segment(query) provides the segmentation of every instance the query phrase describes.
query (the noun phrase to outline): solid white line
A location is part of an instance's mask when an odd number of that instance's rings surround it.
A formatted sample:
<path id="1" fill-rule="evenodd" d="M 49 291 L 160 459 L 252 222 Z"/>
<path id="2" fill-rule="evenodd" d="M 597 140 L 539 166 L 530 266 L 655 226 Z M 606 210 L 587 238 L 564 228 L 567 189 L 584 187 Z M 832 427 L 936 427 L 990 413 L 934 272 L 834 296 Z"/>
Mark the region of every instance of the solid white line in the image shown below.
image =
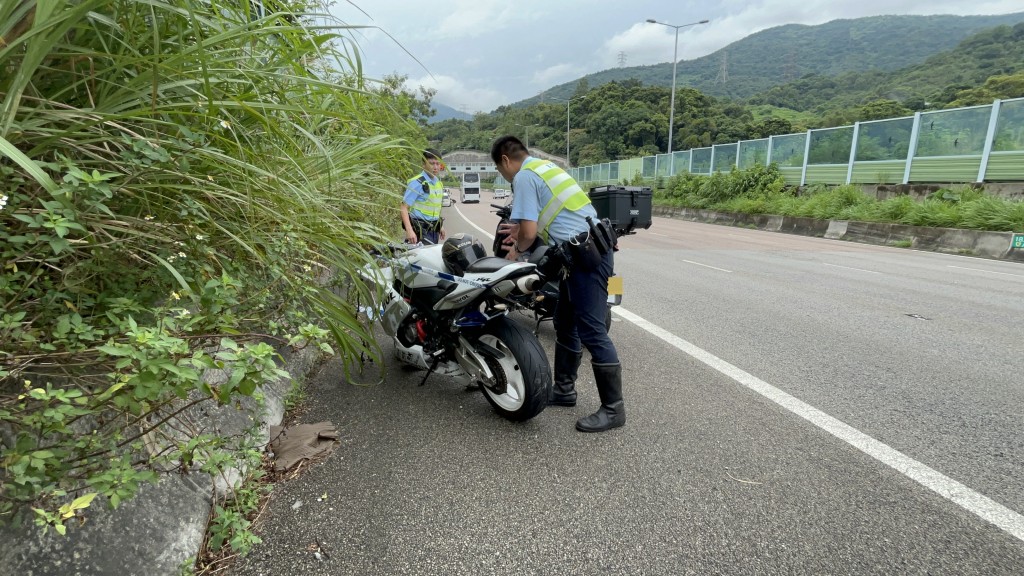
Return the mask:
<path id="1" fill-rule="evenodd" d="M 494 235 L 478 226 L 462 213 L 458 208 L 457 204 L 453 203 L 451 207 L 455 209 L 458 213 L 462 219 L 478 230 L 492 240 L 494 239 Z"/>
<path id="2" fill-rule="evenodd" d="M 612 307 L 613 312 L 696 359 L 825 431 L 968 511 L 1000 528 L 1019 540 L 1024 541 L 1024 516 L 1014 511 L 865 434 L 841 421 L 823 412 L 636 315 L 620 307 Z"/>
<path id="3" fill-rule="evenodd" d="M 660 234 L 655 232 L 648 232 L 652 235 L 658 236 L 660 237 L 671 238 L 673 237 L 664 234 Z"/>
<path id="4" fill-rule="evenodd" d="M 972 268 L 950 265 L 947 267 L 960 269 L 980 272 L 992 274 L 1004 275 L 1016 277 L 1024 277 L 1024 276 L 1017 274 L 999 272 L 980 269 L 976 269 Z"/>
<path id="5" fill-rule="evenodd" d="M 880 274 L 880 272 L 850 267 L 832 264 L 824 263 L 825 266 L 828 266 L 840 268 L 857 271 L 876 274 Z"/>
<path id="6" fill-rule="evenodd" d="M 699 263 L 684 259 L 683 262 L 689 263 L 695 265 L 704 267 L 728 273 L 732 273 L 732 271 L 704 264 Z"/>

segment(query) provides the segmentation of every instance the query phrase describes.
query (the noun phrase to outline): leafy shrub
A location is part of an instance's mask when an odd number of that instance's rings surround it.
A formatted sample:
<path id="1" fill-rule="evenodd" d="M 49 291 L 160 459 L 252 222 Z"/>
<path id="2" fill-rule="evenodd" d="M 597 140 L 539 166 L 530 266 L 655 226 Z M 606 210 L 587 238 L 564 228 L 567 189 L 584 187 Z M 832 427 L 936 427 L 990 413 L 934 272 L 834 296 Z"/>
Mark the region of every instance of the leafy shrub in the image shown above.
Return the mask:
<path id="1" fill-rule="evenodd" d="M 196 443 L 175 440 L 157 460 L 144 447 L 183 407 L 200 402 L 230 403 L 280 376 L 274 345 L 315 345 L 348 358 L 374 350 L 351 305 L 321 285 L 332 271 L 349 278 L 369 259 L 365 246 L 382 240 L 398 199 L 379 190 L 400 190 L 398 179 L 416 160 L 408 143 L 422 138 L 401 96 L 375 91 L 331 40 L 345 40 L 311 23 L 313 2 L 276 2 L 280 14 L 254 14 L 247 2 L 231 4 L 185 1 L 41 3 L 17 0 L 0 4 L 0 22 L 7 24 L 0 60 L 0 355 L 0 520 L 31 506 L 39 524 L 61 530 L 100 494 L 114 507 L 168 467 L 187 468 L 220 448 L 209 439 Z M 212 368 L 225 369 L 231 377 L 217 386 L 202 380 L 202 372 Z"/>

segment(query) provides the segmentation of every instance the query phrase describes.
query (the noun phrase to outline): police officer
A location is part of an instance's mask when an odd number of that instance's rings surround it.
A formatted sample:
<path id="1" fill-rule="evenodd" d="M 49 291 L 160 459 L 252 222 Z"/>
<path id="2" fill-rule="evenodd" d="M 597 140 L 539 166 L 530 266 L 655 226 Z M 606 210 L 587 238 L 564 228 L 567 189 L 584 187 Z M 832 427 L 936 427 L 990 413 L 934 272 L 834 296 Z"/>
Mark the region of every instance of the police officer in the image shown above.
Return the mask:
<path id="1" fill-rule="evenodd" d="M 608 279 L 613 269 L 613 251 L 608 249 L 602 254 L 594 252 L 573 257 L 566 276 L 560 280 L 559 298 L 554 320 L 556 339 L 554 363 L 554 388 L 550 404 L 558 406 L 575 406 L 577 398 L 575 383 L 584 345 L 590 353 L 601 405 L 595 413 L 577 421 L 576 428 L 583 432 L 599 432 L 625 425 L 625 416 L 621 379 L 621 367 L 615 346 L 608 336 L 605 324 Z M 571 176 L 551 162 L 531 157 L 522 142 L 514 136 L 502 136 L 492 144 L 491 155 L 499 173 L 513 185 L 514 197 L 510 223 L 505 225 L 510 246 L 507 259 L 515 260 L 539 241 L 552 246 L 567 243 L 577 249 L 586 245 L 592 229 L 586 218 L 598 219 L 588 196 Z"/>
<path id="2" fill-rule="evenodd" d="M 447 236 L 441 216 L 441 211 L 444 188 L 439 176 L 443 166 L 440 153 L 433 149 L 428 149 L 423 152 L 424 168 L 420 174 L 408 181 L 400 208 L 406 241 L 411 244 L 423 241 L 436 244 L 444 240 Z"/>

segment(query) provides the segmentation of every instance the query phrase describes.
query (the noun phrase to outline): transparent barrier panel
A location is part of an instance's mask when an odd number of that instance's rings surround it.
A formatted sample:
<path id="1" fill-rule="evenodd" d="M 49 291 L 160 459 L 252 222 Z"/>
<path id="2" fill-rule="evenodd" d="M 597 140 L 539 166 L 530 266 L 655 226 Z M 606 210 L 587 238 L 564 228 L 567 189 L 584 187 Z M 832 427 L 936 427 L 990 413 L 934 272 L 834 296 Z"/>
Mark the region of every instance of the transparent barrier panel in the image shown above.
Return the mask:
<path id="1" fill-rule="evenodd" d="M 701 148 L 692 150 L 693 157 L 692 164 L 692 172 L 696 174 L 711 174 L 712 148 Z"/>
<path id="2" fill-rule="evenodd" d="M 991 106 L 978 107 L 922 113 L 915 157 L 960 156 L 979 155 L 983 154 L 991 112 Z"/>
<path id="3" fill-rule="evenodd" d="M 656 173 L 656 156 L 648 156 L 642 158 L 642 178 L 651 178 L 655 177 Z"/>
<path id="4" fill-rule="evenodd" d="M 996 152 L 1024 152 L 1024 99 L 1016 99 L 1002 102 L 998 114 L 995 138 L 992 150 Z M 1024 173 L 1024 165 L 1020 169 Z"/>
<path id="5" fill-rule="evenodd" d="M 670 175 L 671 154 L 660 154 L 656 156 L 656 176 L 662 177 L 666 177 Z"/>
<path id="6" fill-rule="evenodd" d="M 808 165 L 827 165 L 848 164 L 852 144 L 853 126 L 844 126 L 835 128 L 812 130 L 810 134 L 811 141 L 808 156 Z"/>
<path id="7" fill-rule="evenodd" d="M 913 117 L 861 123 L 858 137 L 855 161 L 906 160 L 908 153 L 913 123 Z"/>
<path id="8" fill-rule="evenodd" d="M 771 161 L 781 167 L 803 167 L 807 133 L 796 134 L 777 136 L 772 138 L 772 154 Z"/>
<path id="9" fill-rule="evenodd" d="M 768 139 L 758 139 L 760 140 L 741 141 L 739 144 L 739 169 L 748 169 L 758 164 L 765 165 L 766 163 L 768 148 Z"/>
<path id="10" fill-rule="evenodd" d="M 713 146 L 714 151 L 712 171 L 719 171 L 725 173 L 730 172 L 735 169 L 737 157 L 737 144 L 731 144 L 717 145 Z"/>
<path id="11" fill-rule="evenodd" d="M 680 152 L 673 152 L 672 156 L 673 158 L 672 175 L 673 175 L 689 172 L 689 167 L 691 150 Z"/>

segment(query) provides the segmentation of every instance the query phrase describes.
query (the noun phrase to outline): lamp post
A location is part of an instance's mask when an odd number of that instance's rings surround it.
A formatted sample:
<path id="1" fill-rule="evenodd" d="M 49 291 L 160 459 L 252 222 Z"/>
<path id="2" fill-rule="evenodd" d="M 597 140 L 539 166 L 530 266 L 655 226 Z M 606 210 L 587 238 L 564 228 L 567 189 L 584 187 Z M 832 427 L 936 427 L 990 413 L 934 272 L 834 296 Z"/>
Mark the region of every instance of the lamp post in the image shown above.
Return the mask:
<path id="1" fill-rule="evenodd" d="M 587 94 L 584 95 L 567 99 L 563 99 L 555 97 L 552 97 L 552 99 L 565 102 L 567 107 L 567 114 L 566 112 L 567 119 L 566 142 L 566 164 L 567 168 L 571 166 L 571 163 L 569 159 L 570 147 L 569 141 L 570 133 L 570 110 L 569 108 L 571 101 L 587 98 Z"/>
<path id="2" fill-rule="evenodd" d="M 678 42 L 679 30 L 686 27 L 709 23 L 708 19 L 682 25 L 674 25 L 652 19 L 646 19 L 647 23 L 659 24 L 675 29 L 675 46 L 673 60 L 673 66 L 672 85 L 670 103 L 670 121 L 668 137 L 668 153 L 670 156 L 670 170 L 674 172 L 673 160 L 671 156 L 673 148 L 673 135 L 676 83 L 676 74 L 678 58 Z"/>
<path id="3" fill-rule="evenodd" d="M 528 150 L 529 148 L 529 127 L 536 127 L 540 125 L 538 124 L 525 125 L 516 123 L 513 125 L 523 127 L 525 128 L 525 145 Z"/>

